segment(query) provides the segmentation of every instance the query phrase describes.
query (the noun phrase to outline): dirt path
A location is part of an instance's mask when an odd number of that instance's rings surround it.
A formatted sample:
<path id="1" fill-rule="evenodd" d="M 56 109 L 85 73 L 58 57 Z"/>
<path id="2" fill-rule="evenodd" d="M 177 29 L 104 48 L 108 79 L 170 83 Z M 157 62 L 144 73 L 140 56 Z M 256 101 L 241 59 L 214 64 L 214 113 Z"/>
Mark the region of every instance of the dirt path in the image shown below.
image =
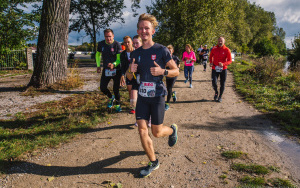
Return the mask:
<path id="1" fill-rule="evenodd" d="M 232 163 L 240 162 L 249 164 L 253 163 L 268 166 L 275 166 L 281 168 L 279 173 L 274 172 L 264 177 L 269 178 L 278 177 L 284 179 L 291 179 L 293 184 L 300 186 L 300 167 L 293 164 L 291 159 L 279 150 L 274 141 L 264 136 L 263 131 L 277 127 L 263 115 L 241 99 L 234 90 L 232 74 L 228 73 L 228 78 L 222 103 L 212 102 L 213 94 L 210 77 L 211 72 L 202 72 L 202 66 L 195 66 L 193 88 L 188 88 L 188 84 L 184 84 L 182 72 L 173 90 L 177 91 L 178 102 L 170 104 L 170 108 L 165 114 L 165 126 L 176 122 L 179 127 L 179 141 L 174 148 L 168 147 L 167 138 L 153 138 L 156 152 L 161 164 L 159 169 L 155 171 L 147 178 L 138 178 L 138 174 L 141 168 L 147 164 L 148 160 L 144 153 L 140 143 L 137 129 L 134 125 L 134 116 L 125 112 L 115 115 L 106 124 L 102 124 L 90 132 L 79 137 L 57 149 L 49 149 L 37 156 L 30 159 L 23 164 L 12 168 L 7 176 L 3 177 L 0 183 L 0 187 L 104 187 L 103 182 L 109 180 L 115 183 L 120 183 L 125 187 L 233 187 L 239 184 L 238 179 L 245 174 L 229 169 Z M 235 150 L 247 153 L 247 157 L 241 159 L 227 160 L 220 155 L 225 150 Z M 97 78 L 94 69 L 87 69 L 90 77 Z M 220 177 L 224 172 L 227 176 L 226 185 Z M 97 88 L 97 81 L 88 80 Z"/>

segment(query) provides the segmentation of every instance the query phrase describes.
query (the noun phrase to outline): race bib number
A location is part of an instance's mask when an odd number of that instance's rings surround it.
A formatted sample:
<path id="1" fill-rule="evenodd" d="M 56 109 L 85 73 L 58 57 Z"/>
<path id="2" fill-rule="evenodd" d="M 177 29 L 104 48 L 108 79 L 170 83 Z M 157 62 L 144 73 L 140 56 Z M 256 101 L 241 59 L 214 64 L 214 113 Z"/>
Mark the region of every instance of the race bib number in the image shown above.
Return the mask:
<path id="1" fill-rule="evenodd" d="M 224 67 L 216 66 L 215 67 L 216 72 L 222 72 L 223 68 Z"/>
<path id="2" fill-rule="evenodd" d="M 136 74 L 136 78 L 137 84 L 140 84 L 140 74 Z"/>
<path id="3" fill-rule="evenodd" d="M 143 97 L 155 97 L 156 89 L 156 83 L 152 82 L 143 82 L 140 84 L 139 91 L 139 95 Z"/>
<path id="4" fill-rule="evenodd" d="M 191 64 L 191 61 L 190 60 L 186 60 L 186 64 Z"/>
<path id="5" fill-rule="evenodd" d="M 116 74 L 116 69 L 111 69 L 113 70 L 109 69 L 105 69 L 105 76 L 110 77 L 117 75 Z"/>
<path id="6" fill-rule="evenodd" d="M 203 59 L 207 60 L 209 58 L 207 57 L 209 56 L 205 55 L 204 54 Z"/>

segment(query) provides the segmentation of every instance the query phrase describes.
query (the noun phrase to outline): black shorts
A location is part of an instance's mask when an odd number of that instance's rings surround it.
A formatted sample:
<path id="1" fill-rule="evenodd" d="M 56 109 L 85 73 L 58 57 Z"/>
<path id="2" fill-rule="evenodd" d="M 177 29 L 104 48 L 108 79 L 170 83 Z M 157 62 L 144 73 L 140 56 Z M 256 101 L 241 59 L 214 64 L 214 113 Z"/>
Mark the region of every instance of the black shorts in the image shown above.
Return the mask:
<path id="1" fill-rule="evenodd" d="M 143 119 L 149 121 L 150 115 L 151 117 L 151 124 L 158 125 L 162 124 L 164 119 L 165 109 L 165 98 L 164 96 L 154 97 L 143 97 L 139 95 L 137 100 L 136 111 L 136 120 L 140 120 Z"/>
<path id="2" fill-rule="evenodd" d="M 133 85 L 137 82 L 136 81 L 134 78 L 131 80 L 129 80 L 126 76 L 126 85 Z"/>

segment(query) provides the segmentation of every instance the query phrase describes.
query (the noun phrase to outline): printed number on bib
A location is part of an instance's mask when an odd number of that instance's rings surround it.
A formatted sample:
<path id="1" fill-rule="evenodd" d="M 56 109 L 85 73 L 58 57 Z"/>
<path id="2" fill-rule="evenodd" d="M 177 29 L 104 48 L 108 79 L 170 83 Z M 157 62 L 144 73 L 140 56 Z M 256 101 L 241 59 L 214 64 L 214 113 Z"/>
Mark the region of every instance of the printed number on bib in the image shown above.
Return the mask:
<path id="1" fill-rule="evenodd" d="M 152 82 L 143 82 L 140 84 L 139 91 L 139 95 L 143 97 L 155 97 L 156 89 L 156 83 Z"/>
<path id="2" fill-rule="evenodd" d="M 105 76 L 110 77 L 117 75 L 116 74 L 116 69 L 111 69 L 113 70 L 107 69 L 105 69 Z"/>
<path id="3" fill-rule="evenodd" d="M 208 59 L 208 57 L 209 56 L 205 55 L 204 54 L 203 59 Z"/>
<path id="4" fill-rule="evenodd" d="M 191 61 L 190 60 L 186 60 L 186 64 L 191 64 Z"/>
<path id="5" fill-rule="evenodd" d="M 216 66 L 215 68 L 216 72 L 222 72 L 223 68 L 224 67 Z"/>

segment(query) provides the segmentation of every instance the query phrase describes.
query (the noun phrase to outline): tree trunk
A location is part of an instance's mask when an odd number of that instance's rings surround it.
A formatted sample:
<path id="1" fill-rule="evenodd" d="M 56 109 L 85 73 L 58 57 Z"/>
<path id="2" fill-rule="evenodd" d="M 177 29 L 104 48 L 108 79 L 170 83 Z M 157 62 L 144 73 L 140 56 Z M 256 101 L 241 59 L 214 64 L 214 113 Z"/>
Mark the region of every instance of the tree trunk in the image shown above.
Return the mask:
<path id="1" fill-rule="evenodd" d="M 68 34 L 70 4 L 70 0 L 44 0 L 43 3 L 39 34 L 38 40 L 37 51 L 37 60 L 35 65 L 33 74 L 29 83 L 28 86 L 32 86 L 40 88 L 45 87 L 52 84 L 65 78 L 67 74 Z"/>

